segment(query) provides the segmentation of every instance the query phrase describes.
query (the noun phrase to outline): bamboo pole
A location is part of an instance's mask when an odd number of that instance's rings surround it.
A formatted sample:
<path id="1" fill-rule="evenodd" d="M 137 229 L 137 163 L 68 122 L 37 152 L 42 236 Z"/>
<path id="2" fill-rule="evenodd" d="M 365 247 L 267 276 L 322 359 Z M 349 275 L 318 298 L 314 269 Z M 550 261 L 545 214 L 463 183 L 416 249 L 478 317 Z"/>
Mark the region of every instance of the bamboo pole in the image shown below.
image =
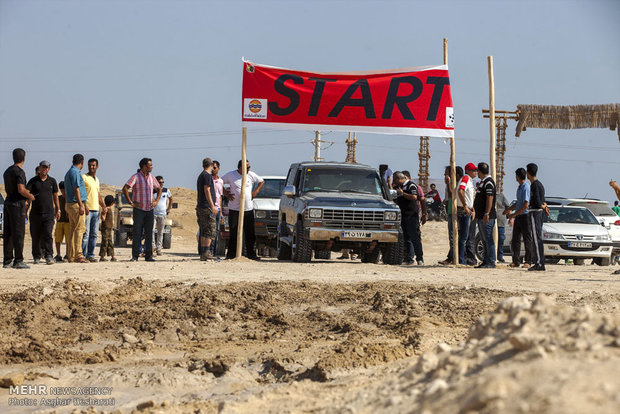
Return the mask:
<path id="1" fill-rule="evenodd" d="M 456 154 L 455 145 L 455 137 L 452 137 L 450 141 L 450 175 L 451 189 L 452 219 L 451 217 L 453 232 L 453 240 L 452 245 L 453 257 L 453 262 L 456 266 L 458 263 L 458 231 L 457 208 L 457 199 L 458 195 L 457 192 L 458 184 L 456 180 L 456 165 L 455 158 Z M 443 51 L 444 65 L 448 65 L 448 38 L 443 38 Z"/>
<path id="2" fill-rule="evenodd" d="M 247 136 L 247 127 L 242 127 L 242 177 L 239 203 L 240 202 L 238 222 L 236 250 L 236 259 L 240 259 L 242 255 L 243 235 L 243 230 L 245 206 L 246 183 L 247 179 L 247 158 L 246 154 Z M 252 257 L 252 252 L 247 252 L 248 256 Z"/>
<path id="3" fill-rule="evenodd" d="M 490 141 L 489 145 L 490 165 L 490 174 L 494 181 L 497 182 L 496 171 L 496 131 L 495 108 L 494 72 L 493 71 L 493 56 L 488 56 L 488 68 L 489 90 L 489 115 Z M 496 219 L 493 230 L 493 235 L 494 245 L 497 249 L 498 238 L 497 221 Z"/>

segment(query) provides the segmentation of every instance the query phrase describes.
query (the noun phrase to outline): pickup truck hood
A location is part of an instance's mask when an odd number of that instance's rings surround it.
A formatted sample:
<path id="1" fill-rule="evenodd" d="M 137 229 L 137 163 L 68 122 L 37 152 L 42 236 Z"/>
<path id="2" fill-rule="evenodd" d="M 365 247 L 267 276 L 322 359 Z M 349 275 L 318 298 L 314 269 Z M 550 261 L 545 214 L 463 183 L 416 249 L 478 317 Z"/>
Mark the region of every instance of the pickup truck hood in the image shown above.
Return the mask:
<path id="1" fill-rule="evenodd" d="M 308 207 L 333 207 L 337 208 L 341 207 L 354 208 L 394 209 L 398 209 L 395 203 L 388 201 L 377 195 L 369 195 L 353 193 L 338 193 L 316 192 L 305 193 L 300 199 L 305 202 Z"/>
<path id="2" fill-rule="evenodd" d="M 586 235 L 590 236 L 607 235 L 608 233 L 605 227 L 600 225 L 590 224 L 560 223 L 544 223 L 543 227 L 545 232 L 561 234 L 568 235 Z"/>
<path id="3" fill-rule="evenodd" d="M 279 198 L 276 199 L 272 198 L 255 198 L 253 201 L 253 208 L 256 210 L 260 210 L 275 211 L 279 210 L 279 206 L 280 200 Z"/>

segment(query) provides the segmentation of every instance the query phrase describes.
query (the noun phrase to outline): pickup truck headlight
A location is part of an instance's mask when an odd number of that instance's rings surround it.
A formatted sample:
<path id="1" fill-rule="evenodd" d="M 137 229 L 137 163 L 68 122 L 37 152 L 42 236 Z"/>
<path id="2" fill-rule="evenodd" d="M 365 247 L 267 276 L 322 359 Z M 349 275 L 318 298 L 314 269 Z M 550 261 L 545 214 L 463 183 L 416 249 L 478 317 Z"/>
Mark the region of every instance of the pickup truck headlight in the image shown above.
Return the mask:
<path id="1" fill-rule="evenodd" d="M 552 233 L 548 233 L 547 232 L 543 233 L 543 239 L 554 240 L 561 240 L 565 238 L 560 234 Z"/>
<path id="2" fill-rule="evenodd" d="M 255 218 L 262 219 L 266 218 L 267 216 L 267 212 L 263 210 L 259 210 L 255 211 Z"/>
<path id="3" fill-rule="evenodd" d="M 314 219 L 318 219 L 322 218 L 322 209 L 316 208 L 313 208 L 309 209 L 309 217 Z"/>
<path id="4" fill-rule="evenodd" d="M 397 212 L 393 211 L 387 211 L 385 212 L 384 213 L 384 221 L 396 221 L 397 219 Z"/>
<path id="5" fill-rule="evenodd" d="M 596 240 L 601 241 L 607 241 L 611 240 L 611 237 L 608 235 L 600 235 L 596 237 Z"/>

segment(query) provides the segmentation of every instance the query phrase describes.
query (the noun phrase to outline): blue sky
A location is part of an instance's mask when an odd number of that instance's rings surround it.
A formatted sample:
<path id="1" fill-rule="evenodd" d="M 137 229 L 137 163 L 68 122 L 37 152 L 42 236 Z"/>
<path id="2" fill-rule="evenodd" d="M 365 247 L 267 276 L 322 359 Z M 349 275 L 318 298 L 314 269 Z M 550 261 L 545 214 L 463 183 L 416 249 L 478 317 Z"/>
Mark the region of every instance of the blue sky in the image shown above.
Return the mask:
<path id="1" fill-rule="evenodd" d="M 136 170 L 139 158 L 152 157 L 156 173 L 164 175 L 169 186 L 193 187 L 205 155 L 220 160 L 224 170 L 234 169 L 240 156 L 241 57 L 246 56 L 255 62 L 310 71 L 343 71 L 383 69 L 442 64 L 442 38 L 449 38 L 449 63 L 456 120 L 457 164 L 488 160 L 489 122 L 481 117 L 481 109 L 488 107 L 487 55 L 495 56 L 496 108 L 514 110 L 519 103 L 564 105 L 620 102 L 620 23 L 620 0 L 560 1 L 226 1 L 60 1 L 0 0 L 0 161 L 8 167 L 12 148 L 20 146 L 28 151 L 26 169 L 29 176 L 40 159 L 52 162 L 52 176 L 63 176 L 75 151 L 100 160 L 100 179 L 106 183 L 120 185 Z M 516 140 L 514 121 L 508 129 L 506 193 L 514 194 L 513 170 L 531 161 L 537 162 L 549 195 L 590 196 L 612 200 L 613 193 L 607 184 L 611 178 L 620 179 L 620 145 L 617 132 L 606 130 L 527 130 Z M 313 132 L 249 130 L 248 156 L 259 175 L 285 174 L 291 162 L 311 158 Z M 418 172 L 418 137 L 359 134 L 358 161 L 374 165 L 387 162 L 394 168 Z M 449 146 L 440 139 L 431 139 L 431 177 L 440 177 L 449 159 Z M 327 160 L 343 161 L 345 157 L 344 133 L 324 131 L 323 139 L 336 142 L 322 153 Z"/>

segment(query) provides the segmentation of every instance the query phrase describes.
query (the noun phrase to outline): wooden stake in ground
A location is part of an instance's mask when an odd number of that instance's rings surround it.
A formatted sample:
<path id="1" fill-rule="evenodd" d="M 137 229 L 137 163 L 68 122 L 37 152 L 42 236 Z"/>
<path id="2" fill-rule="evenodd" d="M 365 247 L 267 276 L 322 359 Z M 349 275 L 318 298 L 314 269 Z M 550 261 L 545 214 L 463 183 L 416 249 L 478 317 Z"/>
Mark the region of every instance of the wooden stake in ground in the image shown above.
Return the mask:
<path id="1" fill-rule="evenodd" d="M 458 184 L 456 180 L 455 143 L 455 137 L 452 137 L 450 141 L 450 174 L 451 178 L 452 216 L 451 218 L 453 231 L 453 240 L 452 245 L 453 257 L 453 262 L 456 266 L 458 263 L 458 229 L 457 210 Z M 444 65 L 448 65 L 448 38 L 443 38 L 443 49 Z"/>
<path id="2" fill-rule="evenodd" d="M 490 163 L 489 167 L 491 176 L 495 182 L 497 182 L 496 165 L 496 142 L 495 97 L 494 84 L 493 61 L 493 56 L 488 56 L 488 67 L 489 89 L 489 117 L 490 139 L 489 156 L 490 154 Z M 494 246 L 497 248 L 498 240 L 497 219 L 494 224 L 493 233 Z"/>
<path id="3" fill-rule="evenodd" d="M 242 176 L 240 196 L 240 202 L 237 233 L 236 254 L 235 258 L 240 259 L 242 255 L 243 235 L 243 229 L 245 206 L 246 181 L 247 179 L 247 158 L 246 154 L 247 136 L 247 127 L 242 127 Z M 253 252 L 247 252 L 250 257 Z"/>

